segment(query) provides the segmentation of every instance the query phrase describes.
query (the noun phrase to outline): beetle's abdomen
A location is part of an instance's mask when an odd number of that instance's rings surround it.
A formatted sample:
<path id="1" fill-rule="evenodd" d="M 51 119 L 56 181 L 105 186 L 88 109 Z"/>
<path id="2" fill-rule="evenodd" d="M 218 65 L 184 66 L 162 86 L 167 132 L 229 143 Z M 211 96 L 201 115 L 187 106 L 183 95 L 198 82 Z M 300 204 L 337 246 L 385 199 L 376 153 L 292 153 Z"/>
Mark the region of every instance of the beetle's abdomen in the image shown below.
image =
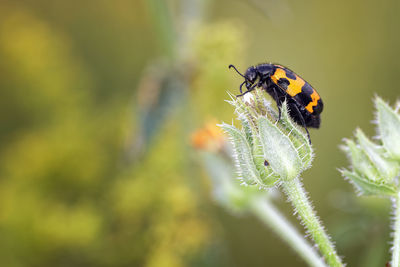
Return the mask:
<path id="1" fill-rule="evenodd" d="M 323 106 L 322 100 L 316 90 L 312 86 L 299 76 L 293 72 L 281 66 L 277 66 L 274 73 L 271 75 L 271 79 L 273 83 L 274 83 L 283 90 L 290 96 L 299 104 L 303 107 L 311 114 L 317 115 L 322 112 Z"/>

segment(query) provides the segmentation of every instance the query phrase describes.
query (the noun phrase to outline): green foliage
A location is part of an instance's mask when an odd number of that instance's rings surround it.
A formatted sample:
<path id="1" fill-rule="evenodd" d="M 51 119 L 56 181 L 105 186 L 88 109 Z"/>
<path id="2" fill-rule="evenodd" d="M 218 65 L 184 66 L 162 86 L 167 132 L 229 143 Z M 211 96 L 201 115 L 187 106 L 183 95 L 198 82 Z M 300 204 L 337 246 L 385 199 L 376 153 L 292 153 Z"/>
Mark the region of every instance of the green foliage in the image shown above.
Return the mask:
<path id="1" fill-rule="evenodd" d="M 397 148 L 399 139 L 400 125 L 400 116 L 397 111 L 393 109 L 381 99 L 377 97 L 375 101 L 377 112 L 377 130 L 379 134 L 378 144 L 373 142 L 359 129 L 355 130 L 356 141 L 350 140 L 345 140 L 345 145 L 341 148 L 347 155 L 351 163 L 351 171 L 345 169 L 341 170 L 344 177 L 348 178 L 351 182 L 361 194 L 383 196 L 394 196 L 398 190 L 397 179 L 400 169 L 400 163 L 397 157 Z"/>
<path id="2" fill-rule="evenodd" d="M 400 266 L 400 191 L 398 178 L 400 169 L 399 153 L 400 141 L 400 115 L 398 111 L 398 104 L 395 109 L 390 106 L 380 98 L 376 96 L 375 99 L 377 131 L 379 135 L 376 143 L 371 141 L 360 129 L 355 130 L 356 142 L 351 140 L 345 140 L 346 144 L 342 148 L 347 155 L 351 163 L 350 170 L 345 169 L 341 170 L 343 176 L 348 179 L 355 187 L 358 192 L 363 195 L 373 195 L 381 197 L 391 197 L 393 204 L 394 215 L 393 232 L 393 241 L 391 266 Z"/>

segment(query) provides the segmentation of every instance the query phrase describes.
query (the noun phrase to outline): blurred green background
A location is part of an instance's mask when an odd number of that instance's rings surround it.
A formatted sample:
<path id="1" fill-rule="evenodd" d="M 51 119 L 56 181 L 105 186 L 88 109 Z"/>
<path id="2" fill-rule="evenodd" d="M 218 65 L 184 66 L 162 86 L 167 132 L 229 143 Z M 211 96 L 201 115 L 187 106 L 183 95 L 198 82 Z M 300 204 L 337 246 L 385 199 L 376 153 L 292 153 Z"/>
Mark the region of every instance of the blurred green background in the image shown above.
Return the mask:
<path id="1" fill-rule="evenodd" d="M 233 108 L 225 102 L 227 91 L 236 92 L 242 78 L 226 67 L 233 63 L 242 71 L 252 64 L 272 61 L 288 66 L 307 80 L 318 90 L 325 103 L 321 130 L 310 130 L 316 156 L 313 168 L 304 174 L 304 182 L 318 213 L 349 266 L 383 266 L 389 259 L 389 200 L 373 198 L 357 198 L 351 186 L 341 178 L 337 168 L 348 165 L 338 147 L 343 137 L 350 137 L 357 126 L 374 136 L 372 97 L 377 94 L 393 103 L 398 96 L 397 76 L 400 69 L 399 2 L 394 0 L 372 1 L 337 1 L 251 0 L 247 1 L 155 0 L 87 0 L 75 1 L 25 0 L 1 0 L 0 8 L 0 266 L 9 266 L 306 266 L 285 244 L 253 217 L 231 215 L 212 200 L 209 179 L 190 143 L 190 133 L 210 120 L 231 122 Z M 290 217 L 292 210 L 283 198 L 279 205 Z"/>

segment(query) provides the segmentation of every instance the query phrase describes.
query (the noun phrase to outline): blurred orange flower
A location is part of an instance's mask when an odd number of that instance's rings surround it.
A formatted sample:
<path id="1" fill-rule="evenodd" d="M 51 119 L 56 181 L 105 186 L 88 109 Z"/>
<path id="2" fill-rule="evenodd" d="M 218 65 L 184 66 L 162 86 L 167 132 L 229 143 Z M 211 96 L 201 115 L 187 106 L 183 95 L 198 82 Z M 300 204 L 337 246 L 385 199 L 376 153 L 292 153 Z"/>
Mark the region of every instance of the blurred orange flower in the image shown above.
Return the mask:
<path id="1" fill-rule="evenodd" d="M 226 140 L 226 136 L 223 132 L 217 125 L 217 121 L 214 119 L 208 122 L 201 128 L 192 133 L 191 138 L 191 145 L 197 149 L 215 152 L 221 150 Z"/>

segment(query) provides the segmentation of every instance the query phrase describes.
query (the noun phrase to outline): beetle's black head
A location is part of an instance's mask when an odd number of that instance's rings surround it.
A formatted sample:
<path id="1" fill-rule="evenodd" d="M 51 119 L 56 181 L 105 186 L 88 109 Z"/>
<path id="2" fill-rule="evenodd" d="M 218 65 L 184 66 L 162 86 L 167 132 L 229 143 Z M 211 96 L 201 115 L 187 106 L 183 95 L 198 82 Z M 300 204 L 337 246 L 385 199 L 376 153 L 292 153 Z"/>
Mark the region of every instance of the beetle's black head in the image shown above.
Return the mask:
<path id="1" fill-rule="evenodd" d="M 250 91 L 254 89 L 254 85 L 258 77 L 258 73 L 257 68 L 253 66 L 248 68 L 245 74 L 244 75 L 239 72 L 234 65 L 229 65 L 229 68 L 233 68 L 237 73 L 245 79 L 245 81 L 241 84 L 239 88 L 241 93 L 242 94 L 237 96 L 241 96 Z M 243 85 L 246 85 L 247 91 L 247 92 L 243 93 L 242 90 Z"/>
<path id="2" fill-rule="evenodd" d="M 246 80 L 246 86 L 248 90 L 256 81 L 257 79 L 257 69 L 253 66 L 252 66 L 248 68 L 244 75 L 244 76 Z"/>

